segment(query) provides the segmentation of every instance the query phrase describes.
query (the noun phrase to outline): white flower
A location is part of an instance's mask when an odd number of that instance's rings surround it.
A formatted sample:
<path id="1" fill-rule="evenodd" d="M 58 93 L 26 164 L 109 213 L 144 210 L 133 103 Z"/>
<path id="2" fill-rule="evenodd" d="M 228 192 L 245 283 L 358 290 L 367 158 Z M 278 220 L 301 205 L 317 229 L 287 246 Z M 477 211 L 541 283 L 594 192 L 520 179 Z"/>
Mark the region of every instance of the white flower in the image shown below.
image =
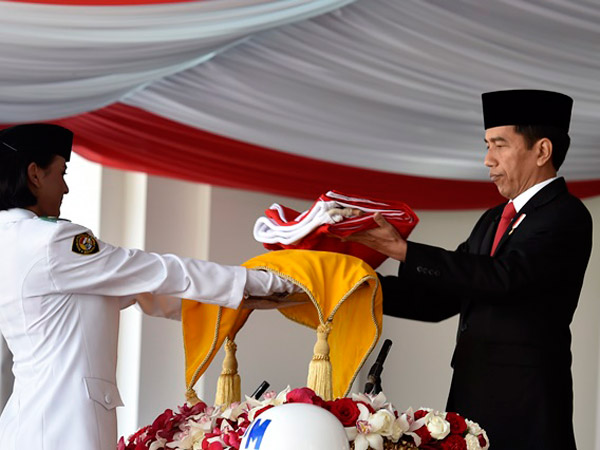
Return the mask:
<path id="1" fill-rule="evenodd" d="M 367 394 L 363 393 L 359 394 L 352 394 L 352 399 L 356 402 L 362 402 L 369 405 L 376 411 L 383 408 L 387 408 L 389 405 L 385 396 L 382 391 L 375 396 L 371 394 Z"/>
<path id="2" fill-rule="evenodd" d="M 248 411 L 248 419 L 251 423 L 254 419 L 256 412 L 265 407 L 270 405 L 277 406 L 285 403 L 287 396 L 291 389 L 288 385 L 283 391 L 276 395 L 274 392 L 269 392 L 263 396 L 263 400 L 257 400 L 251 397 L 246 396 L 246 400 L 245 404 Z"/>
<path id="3" fill-rule="evenodd" d="M 481 449 L 486 450 L 490 447 L 488 437 L 485 431 L 480 427 L 478 423 L 466 419 L 468 433 L 472 435 L 477 438 L 477 442 L 479 446 L 478 436 L 482 435 L 485 440 L 486 444 L 482 447 L 477 447 Z M 473 447 L 474 448 L 477 450 L 477 448 Z M 467 449 L 470 450 L 472 449 Z"/>
<path id="4" fill-rule="evenodd" d="M 283 404 L 286 400 L 287 395 L 291 390 L 289 384 L 286 388 L 277 394 L 275 391 L 270 391 L 266 392 L 263 396 L 263 400 L 259 400 L 252 397 L 246 396 L 246 403 L 250 409 L 258 407 L 263 407 L 269 405 L 279 405 Z"/>
<path id="5" fill-rule="evenodd" d="M 354 446 L 355 450 L 366 450 L 370 447 L 376 450 L 383 450 L 383 437 L 375 431 L 374 427 L 383 423 L 381 416 L 375 419 L 373 423 L 369 419 L 373 416 L 365 405 L 359 403 L 358 406 L 360 414 L 355 427 L 346 427 L 345 430 L 349 441 L 354 441 Z"/>
<path id="6" fill-rule="evenodd" d="M 196 448 L 196 444 L 200 444 L 206 433 L 212 430 L 215 425 L 219 409 L 212 408 L 210 411 L 212 416 L 205 413 L 202 413 L 187 420 L 182 426 L 182 432 L 176 434 L 173 441 L 166 444 L 166 447 L 171 448 L 185 450 Z"/>
<path id="7" fill-rule="evenodd" d="M 466 419 L 465 421 L 466 421 L 468 433 L 475 435 L 477 435 L 481 434 L 482 430 L 479 425 L 479 424 L 470 420 Z"/>
<path id="8" fill-rule="evenodd" d="M 166 448 L 172 448 L 178 450 L 188 450 L 193 448 L 194 443 L 194 439 L 192 435 L 186 433 L 184 434 L 179 434 L 174 437 L 175 440 L 171 442 L 166 444 Z"/>
<path id="9" fill-rule="evenodd" d="M 484 430 L 482 430 L 482 434 L 486 442 L 485 447 L 484 445 L 483 450 L 485 450 L 489 449 L 490 445 L 489 444 L 489 440 L 487 434 Z"/>
<path id="10" fill-rule="evenodd" d="M 383 436 L 376 434 L 359 434 L 354 442 L 354 450 L 366 450 L 370 447 L 375 450 L 383 450 Z"/>
<path id="11" fill-rule="evenodd" d="M 156 440 L 152 442 L 149 448 L 149 450 L 156 450 L 164 448 L 164 446 L 167 440 L 158 436 L 156 436 Z"/>
<path id="12" fill-rule="evenodd" d="M 390 436 L 393 442 L 397 442 L 404 434 L 404 433 L 408 432 L 410 428 L 410 424 L 409 417 L 406 413 L 403 413 L 395 420 L 392 426 L 392 432 Z"/>
<path id="13" fill-rule="evenodd" d="M 440 440 L 444 439 L 450 432 L 450 423 L 444 419 L 444 416 L 437 412 L 431 412 L 428 413 L 425 417 L 426 425 L 428 430 L 433 438 Z"/>
<path id="14" fill-rule="evenodd" d="M 467 447 L 467 450 L 482 450 L 482 449 L 479 443 L 479 439 L 474 435 L 469 433 L 465 438 L 466 443 Z"/>
<path id="15" fill-rule="evenodd" d="M 242 414 L 246 409 L 246 403 L 234 402 L 228 407 L 223 410 L 220 415 L 222 417 L 229 420 L 236 421 L 240 414 Z"/>
<path id="16" fill-rule="evenodd" d="M 378 433 L 384 436 L 390 436 L 392 433 L 392 429 L 395 419 L 395 415 L 391 412 L 385 409 L 381 409 L 373 414 L 371 414 L 368 420 L 370 426 L 373 431 Z"/>
<path id="17" fill-rule="evenodd" d="M 194 447 L 196 443 L 201 443 L 203 438 L 206 432 L 192 429 L 185 435 L 179 437 L 175 440 L 171 442 L 166 444 L 166 448 L 174 448 L 178 450 L 186 450 L 190 449 Z"/>

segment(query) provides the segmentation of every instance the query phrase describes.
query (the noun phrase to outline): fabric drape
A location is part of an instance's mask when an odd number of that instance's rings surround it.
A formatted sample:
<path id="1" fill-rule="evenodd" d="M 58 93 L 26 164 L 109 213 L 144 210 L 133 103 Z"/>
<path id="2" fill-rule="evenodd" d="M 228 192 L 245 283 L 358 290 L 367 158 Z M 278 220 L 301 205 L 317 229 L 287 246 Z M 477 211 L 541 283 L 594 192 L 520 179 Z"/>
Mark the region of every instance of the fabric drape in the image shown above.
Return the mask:
<path id="1" fill-rule="evenodd" d="M 311 199 L 320 192 L 331 188 L 383 197 L 384 185 L 413 207 L 449 209 L 484 207 L 499 201 L 483 163 L 484 150 L 480 95 L 484 91 L 517 88 L 558 90 L 574 97 L 571 150 L 561 171 L 573 192 L 581 197 L 600 194 L 600 154 L 597 150 L 600 97 L 597 87 L 600 71 L 596 45 L 600 40 L 600 5 L 537 1 L 524 3 L 507 0 L 482 4 L 469 1 L 325 0 L 223 0 L 136 5 L 103 6 L 0 2 L 0 123 L 62 119 L 64 125 L 97 132 L 85 134 L 85 156 L 112 166 L 197 181 Z M 236 147 L 244 157 L 223 168 L 223 154 Z M 146 155 L 161 159 L 146 143 L 159 141 L 167 159 L 158 164 Z M 137 128 L 150 123 L 164 133 Z"/>

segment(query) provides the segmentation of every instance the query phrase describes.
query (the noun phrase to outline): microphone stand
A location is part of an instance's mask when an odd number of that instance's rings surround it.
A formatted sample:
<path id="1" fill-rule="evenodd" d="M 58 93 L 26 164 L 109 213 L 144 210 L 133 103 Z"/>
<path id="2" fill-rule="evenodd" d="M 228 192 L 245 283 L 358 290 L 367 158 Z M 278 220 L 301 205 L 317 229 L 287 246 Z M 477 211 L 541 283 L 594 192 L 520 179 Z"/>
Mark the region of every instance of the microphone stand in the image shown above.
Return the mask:
<path id="1" fill-rule="evenodd" d="M 258 400 L 270 386 L 270 385 L 265 379 L 258 387 L 251 396 L 253 398 Z"/>
<path id="2" fill-rule="evenodd" d="M 383 370 L 383 364 L 388 354 L 392 344 L 392 342 L 390 339 L 386 339 L 383 344 L 378 356 L 375 362 L 371 368 L 368 375 L 364 390 L 365 394 L 377 394 L 382 391 L 381 380 L 381 374 Z"/>

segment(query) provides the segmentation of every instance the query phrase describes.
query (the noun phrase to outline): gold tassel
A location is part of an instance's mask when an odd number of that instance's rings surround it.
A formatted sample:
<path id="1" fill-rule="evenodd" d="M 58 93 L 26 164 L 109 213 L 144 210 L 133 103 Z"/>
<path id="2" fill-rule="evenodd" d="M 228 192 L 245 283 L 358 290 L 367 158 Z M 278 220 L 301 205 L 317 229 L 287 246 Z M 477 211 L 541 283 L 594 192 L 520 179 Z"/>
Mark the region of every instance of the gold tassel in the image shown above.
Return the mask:
<path id="1" fill-rule="evenodd" d="M 237 348 L 236 344 L 227 337 L 224 345 L 225 351 L 225 357 L 223 363 L 223 368 L 221 374 L 218 379 L 217 386 L 217 390 L 215 400 L 215 404 L 228 406 L 234 402 L 239 402 L 241 399 L 241 380 L 238 371 L 238 364 L 235 355 Z"/>
<path id="2" fill-rule="evenodd" d="M 309 370 L 308 375 L 307 386 L 315 391 L 315 393 L 325 400 L 333 400 L 332 387 L 332 368 L 329 356 L 330 351 L 327 339 L 331 329 L 329 323 L 318 325 L 317 332 L 317 341 L 314 347 L 313 357 L 309 365 Z"/>
<path id="3" fill-rule="evenodd" d="M 193 406 L 200 402 L 200 400 L 197 396 L 196 392 L 195 391 L 192 387 L 189 387 L 186 392 L 186 399 L 188 404 L 192 406 Z"/>

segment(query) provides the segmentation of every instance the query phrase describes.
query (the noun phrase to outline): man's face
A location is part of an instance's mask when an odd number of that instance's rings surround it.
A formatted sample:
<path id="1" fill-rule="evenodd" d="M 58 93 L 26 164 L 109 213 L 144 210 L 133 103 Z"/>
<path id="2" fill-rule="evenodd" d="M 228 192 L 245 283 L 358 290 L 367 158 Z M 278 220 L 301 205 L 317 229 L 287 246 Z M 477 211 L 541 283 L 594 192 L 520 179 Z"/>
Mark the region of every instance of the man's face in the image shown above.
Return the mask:
<path id="1" fill-rule="evenodd" d="M 513 199 L 525 190 L 539 182 L 538 178 L 537 152 L 527 147 L 524 137 L 516 132 L 513 126 L 502 126 L 488 129 L 485 134 L 485 141 L 487 145 L 487 152 L 484 162 L 489 169 L 490 178 L 502 196 L 508 199 Z"/>
<path id="2" fill-rule="evenodd" d="M 37 205 L 39 209 L 40 215 L 58 217 L 60 213 L 60 209 L 64 195 L 68 192 L 68 187 L 64 179 L 66 172 L 66 160 L 61 156 L 55 156 L 50 165 L 45 169 L 43 169 L 43 174 L 40 179 L 42 185 L 37 194 Z"/>

